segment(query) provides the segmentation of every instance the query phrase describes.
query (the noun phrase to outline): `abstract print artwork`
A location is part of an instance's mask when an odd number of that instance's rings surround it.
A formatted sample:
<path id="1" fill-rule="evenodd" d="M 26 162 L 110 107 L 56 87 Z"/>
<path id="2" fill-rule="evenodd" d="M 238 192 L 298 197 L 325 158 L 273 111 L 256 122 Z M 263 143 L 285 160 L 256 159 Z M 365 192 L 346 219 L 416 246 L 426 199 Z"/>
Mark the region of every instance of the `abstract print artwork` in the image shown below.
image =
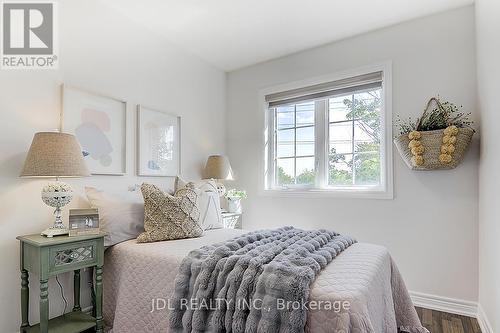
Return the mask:
<path id="1" fill-rule="evenodd" d="M 180 117 L 159 111 L 150 109 L 140 105 L 137 106 L 138 118 L 138 176 L 175 176 L 179 173 L 180 161 Z"/>
<path id="2" fill-rule="evenodd" d="M 115 99 L 90 93 L 63 85 L 63 111 L 61 117 L 61 130 L 76 136 L 82 148 L 82 153 L 92 174 L 121 175 L 126 174 L 126 103 Z"/>

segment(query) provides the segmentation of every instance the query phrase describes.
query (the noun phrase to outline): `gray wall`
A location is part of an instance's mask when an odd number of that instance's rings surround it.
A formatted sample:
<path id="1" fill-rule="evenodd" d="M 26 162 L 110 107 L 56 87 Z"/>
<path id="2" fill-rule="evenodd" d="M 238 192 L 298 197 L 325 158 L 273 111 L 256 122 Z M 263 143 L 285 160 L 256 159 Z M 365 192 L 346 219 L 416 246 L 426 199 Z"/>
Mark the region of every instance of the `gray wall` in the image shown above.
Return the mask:
<path id="1" fill-rule="evenodd" d="M 386 245 L 398 264 L 410 290 L 476 302 L 478 296 L 477 233 L 478 203 L 478 150 L 476 141 L 461 165 L 453 171 L 425 172 L 410 171 L 394 150 L 394 200 L 376 200 L 265 196 L 259 194 L 263 184 L 259 184 L 260 162 L 263 156 L 261 143 L 265 113 L 260 109 L 258 91 L 264 88 L 355 68 L 389 60 L 393 61 L 393 115 L 419 117 L 428 98 L 437 94 L 464 107 L 476 116 L 476 93 L 474 8 L 470 6 L 401 24 L 232 72 L 228 73 L 227 90 L 227 150 L 237 178 L 237 186 L 248 191 L 249 199 L 243 202 L 245 210 L 243 224 L 245 228 L 262 228 L 286 224 L 306 228 L 325 227 L 355 236 L 360 241 Z"/>
<path id="2" fill-rule="evenodd" d="M 225 74 L 201 61 L 179 50 L 177 46 L 168 44 L 150 31 L 109 9 L 99 1 L 63 1 L 59 2 L 60 69 L 56 71 L 0 71 L 0 126 L 1 130 L 0 153 L 0 254 L 0 296 L 0 327 L 2 332 L 17 332 L 20 321 L 20 303 L 19 243 L 14 239 L 17 235 L 40 232 L 52 222 L 52 209 L 41 202 L 40 191 L 47 180 L 19 179 L 19 174 L 34 133 L 58 128 L 60 107 L 60 83 L 64 83 L 128 101 L 127 136 L 127 162 L 128 172 L 126 176 L 95 176 L 91 178 L 68 180 L 80 195 L 71 203 L 71 207 L 83 207 L 87 204 L 81 196 L 84 185 L 94 185 L 108 190 L 126 191 L 128 186 L 147 180 L 154 182 L 166 188 L 171 186 L 172 178 L 135 178 L 135 149 L 136 121 L 135 104 L 140 103 L 153 108 L 179 114 L 182 118 L 182 170 L 187 179 L 198 178 L 208 155 L 225 151 Z M 51 315 L 59 315 L 62 310 L 62 301 L 55 281 L 51 280 L 49 290 Z M 31 276 L 31 322 L 38 322 L 38 277 Z M 65 294 L 70 299 L 72 288 L 69 274 L 62 277 L 65 284 Z M 89 305 L 88 289 L 83 293 L 84 305 Z"/>
<path id="3" fill-rule="evenodd" d="M 477 54 L 479 105 L 481 113 L 481 146 L 479 196 L 479 294 L 480 312 L 485 314 L 488 319 L 494 332 L 500 332 L 500 228 L 500 221 L 498 212 L 500 195 L 498 191 L 500 187 L 499 173 L 500 159 L 500 142 L 498 138 L 500 131 L 500 110 L 498 97 L 500 90 L 500 44 L 499 40 L 500 26 L 500 3 L 495 0 L 476 0 L 477 39 Z"/>

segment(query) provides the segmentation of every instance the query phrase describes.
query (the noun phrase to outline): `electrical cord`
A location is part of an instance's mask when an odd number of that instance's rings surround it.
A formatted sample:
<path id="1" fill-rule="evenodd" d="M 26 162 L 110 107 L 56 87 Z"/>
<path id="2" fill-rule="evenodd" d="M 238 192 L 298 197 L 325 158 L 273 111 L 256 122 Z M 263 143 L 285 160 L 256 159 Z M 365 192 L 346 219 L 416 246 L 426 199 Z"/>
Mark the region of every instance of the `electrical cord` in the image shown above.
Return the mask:
<path id="1" fill-rule="evenodd" d="M 61 296 L 64 302 L 64 309 L 62 313 L 63 316 L 66 312 L 67 307 L 68 303 L 64 295 L 64 293 L 62 285 L 59 280 L 57 274 L 56 277 L 56 281 L 58 284 L 60 289 L 61 295 Z"/>

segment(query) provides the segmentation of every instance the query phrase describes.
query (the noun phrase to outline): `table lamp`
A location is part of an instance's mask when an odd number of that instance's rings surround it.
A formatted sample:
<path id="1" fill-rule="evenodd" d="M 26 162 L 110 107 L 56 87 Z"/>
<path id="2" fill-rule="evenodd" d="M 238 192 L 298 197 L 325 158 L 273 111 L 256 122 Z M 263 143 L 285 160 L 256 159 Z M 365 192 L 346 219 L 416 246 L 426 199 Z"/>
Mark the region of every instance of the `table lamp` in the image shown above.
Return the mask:
<path id="1" fill-rule="evenodd" d="M 54 214 L 55 220 L 53 225 L 40 234 L 49 237 L 60 235 L 68 234 L 68 230 L 62 222 L 61 208 L 69 203 L 72 199 L 73 193 L 70 185 L 59 181 L 59 178 L 68 177 L 84 177 L 90 175 L 85 163 L 80 145 L 74 135 L 57 132 L 40 132 L 35 134 L 26 158 L 20 177 L 55 178 L 56 181 L 50 183 L 43 187 L 41 194 L 43 203 L 55 208 Z"/>
<path id="2" fill-rule="evenodd" d="M 219 181 L 224 180 L 233 180 L 233 173 L 229 161 L 227 157 L 222 155 L 213 155 L 208 157 L 204 172 L 204 178 L 217 180 L 217 189 L 220 196 L 222 196 L 226 193 L 226 189 L 224 185 Z"/>

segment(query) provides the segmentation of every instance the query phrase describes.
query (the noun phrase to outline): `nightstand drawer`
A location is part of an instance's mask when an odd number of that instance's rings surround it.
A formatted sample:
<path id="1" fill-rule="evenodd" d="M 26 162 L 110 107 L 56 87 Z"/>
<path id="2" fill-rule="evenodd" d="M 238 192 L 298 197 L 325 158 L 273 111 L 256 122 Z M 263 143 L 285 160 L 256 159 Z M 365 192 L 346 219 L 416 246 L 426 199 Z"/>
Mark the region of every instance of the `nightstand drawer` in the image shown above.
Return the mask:
<path id="1" fill-rule="evenodd" d="M 49 272 L 54 273 L 62 271 L 67 271 L 89 266 L 93 266 L 97 264 L 97 252 L 98 240 L 98 239 L 54 246 L 49 249 Z"/>

